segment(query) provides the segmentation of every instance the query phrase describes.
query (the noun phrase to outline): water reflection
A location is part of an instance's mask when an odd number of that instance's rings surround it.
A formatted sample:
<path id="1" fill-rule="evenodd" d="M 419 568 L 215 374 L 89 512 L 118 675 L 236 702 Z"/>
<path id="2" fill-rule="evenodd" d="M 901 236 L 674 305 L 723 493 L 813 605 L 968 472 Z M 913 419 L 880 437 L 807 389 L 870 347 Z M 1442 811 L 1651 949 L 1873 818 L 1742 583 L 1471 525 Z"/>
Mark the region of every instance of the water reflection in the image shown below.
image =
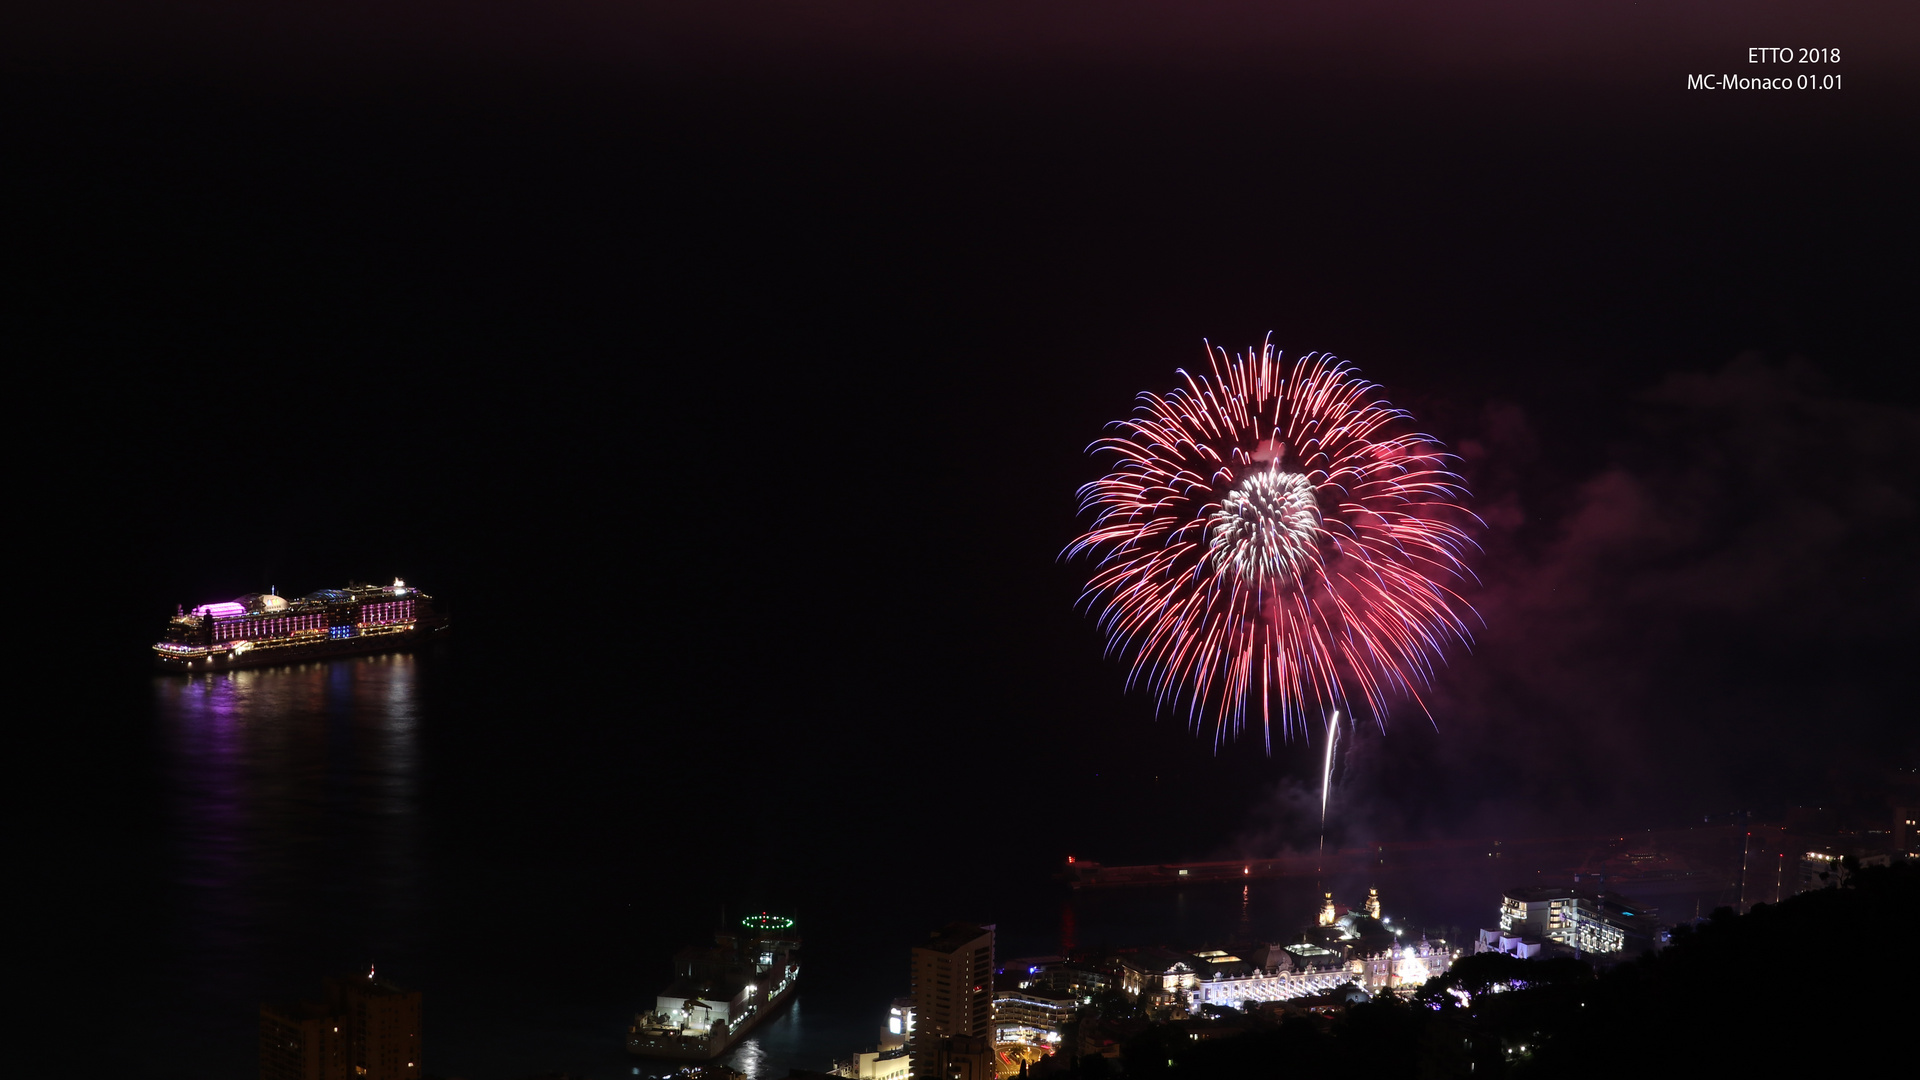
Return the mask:
<path id="1" fill-rule="evenodd" d="M 800 1057 L 806 1032 L 802 1022 L 802 1002 L 796 996 L 780 1014 L 765 1021 L 741 1042 L 728 1060 L 731 1067 L 745 1076 L 746 1080 L 767 1080 L 785 1073 L 785 1064 Z"/>
<path id="2" fill-rule="evenodd" d="M 194 978 L 206 992 L 252 996 L 281 980 L 273 968 L 291 958 L 323 966 L 297 975 L 302 984 L 351 958 L 357 966 L 403 940 L 419 909 L 417 672 L 414 657 L 394 655 L 154 681 L 156 716 L 161 741 L 171 891 L 184 945 L 193 955 Z"/>

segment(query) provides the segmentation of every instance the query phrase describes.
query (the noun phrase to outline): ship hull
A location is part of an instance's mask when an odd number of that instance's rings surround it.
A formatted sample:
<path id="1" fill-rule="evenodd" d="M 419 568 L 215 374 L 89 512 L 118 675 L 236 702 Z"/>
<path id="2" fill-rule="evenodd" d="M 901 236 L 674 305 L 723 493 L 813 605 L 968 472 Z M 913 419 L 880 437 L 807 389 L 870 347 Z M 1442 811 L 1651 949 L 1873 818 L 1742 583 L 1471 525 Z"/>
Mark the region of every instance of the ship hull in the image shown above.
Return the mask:
<path id="1" fill-rule="evenodd" d="M 744 1039 L 761 1023 L 784 1008 L 797 989 L 797 979 L 774 995 L 735 1031 L 725 1037 L 715 1037 L 710 1034 L 691 1036 L 669 1033 L 635 1032 L 628 1038 L 628 1052 L 635 1057 L 654 1060 L 677 1061 L 711 1061 L 723 1055 Z"/>
<path id="2" fill-rule="evenodd" d="M 218 649 L 183 655 L 156 652 L 155 669 L 167 674 L 198 674 L 277 666 L 343 657 L 413 650 L 446 637 L 447 625 L 443 622 L 384 633 L 364 633 L 353 637 L 296 642 L 259 644 L 242 650 Z"/>

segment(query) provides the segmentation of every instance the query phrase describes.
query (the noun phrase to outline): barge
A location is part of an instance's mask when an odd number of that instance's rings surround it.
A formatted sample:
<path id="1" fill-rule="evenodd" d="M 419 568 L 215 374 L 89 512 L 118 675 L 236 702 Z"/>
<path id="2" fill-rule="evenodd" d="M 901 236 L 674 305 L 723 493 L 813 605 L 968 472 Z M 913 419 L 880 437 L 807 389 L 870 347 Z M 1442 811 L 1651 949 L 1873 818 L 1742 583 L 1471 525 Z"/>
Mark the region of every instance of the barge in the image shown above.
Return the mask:
<path id="1" fill-rule="evenodd" d="M 755 1026 L 784 1006 L 793 994 L 799 974 L 799 938 L 792 919 L 763 913 L 742 919 L 739 928 L 717 931 L 712 948 L 691 947 L 681 950 L 674 958 L 674 980 L 657 995 L 654 1010 L 638 1014 L 629 1030 L 626 1049 L 635 1056 L 680 1061 L 709 1061 L 726 1052 Z"/>

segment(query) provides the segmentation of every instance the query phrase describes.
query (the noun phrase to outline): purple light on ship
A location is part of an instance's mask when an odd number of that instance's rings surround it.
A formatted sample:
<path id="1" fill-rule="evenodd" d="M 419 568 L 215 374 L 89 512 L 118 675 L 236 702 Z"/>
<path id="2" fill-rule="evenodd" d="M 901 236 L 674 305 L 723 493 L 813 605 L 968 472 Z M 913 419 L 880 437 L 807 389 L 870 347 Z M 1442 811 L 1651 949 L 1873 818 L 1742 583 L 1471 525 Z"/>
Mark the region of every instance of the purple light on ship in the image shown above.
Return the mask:
<path id="1" fill-rule="evenodd" d="M 231 616 L 244 614 L 246 609 L 243 604 L 236 602 L 225 602 L 198 606 L 191 613 L 196 616 Z"/>

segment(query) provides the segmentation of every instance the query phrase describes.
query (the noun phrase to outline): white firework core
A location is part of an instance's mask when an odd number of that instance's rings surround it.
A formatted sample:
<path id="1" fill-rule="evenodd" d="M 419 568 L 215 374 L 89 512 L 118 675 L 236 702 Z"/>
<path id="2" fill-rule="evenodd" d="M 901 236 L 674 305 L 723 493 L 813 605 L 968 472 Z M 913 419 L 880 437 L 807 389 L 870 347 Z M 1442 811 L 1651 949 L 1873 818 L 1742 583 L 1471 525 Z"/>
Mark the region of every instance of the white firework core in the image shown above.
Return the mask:
<path id="1" fill-rule="evenodd" d="M 1321 515 L 1311 483 L 1302 474 L 1270 470 L 1253 473 L 1235 486 L 1212 515 L 1209 531 L 1210 560 L 1216 572 L 1229 569 L 1246 580 L 1288 581 L 1299 577 L 1301 563 L 1312 558 L 1312 549 L 1321 527 Z"/>

